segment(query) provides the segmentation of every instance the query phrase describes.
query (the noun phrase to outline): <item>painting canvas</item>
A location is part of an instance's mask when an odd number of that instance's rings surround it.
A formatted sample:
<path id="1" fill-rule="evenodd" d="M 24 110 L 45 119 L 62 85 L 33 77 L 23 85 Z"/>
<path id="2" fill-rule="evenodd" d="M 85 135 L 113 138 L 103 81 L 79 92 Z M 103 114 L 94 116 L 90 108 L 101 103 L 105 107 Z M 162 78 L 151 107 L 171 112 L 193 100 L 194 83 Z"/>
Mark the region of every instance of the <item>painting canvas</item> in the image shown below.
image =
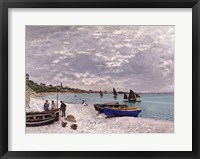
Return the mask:
<path id="1" fill-rule="evenodd" d="M 81 134 L 88 133 L 94 134 L 139 133 L 174 133 L 174 59 L 175 37 L 175 27 L 167 25 L 89 25 L 78 26 L 76 25 L 51 25 L 47 26 L 41 25 L 26 25 L 25 30 L 26 80 L 26 104 L 25 108 L 26 118 L 26 133 L 55 133 Z"/>

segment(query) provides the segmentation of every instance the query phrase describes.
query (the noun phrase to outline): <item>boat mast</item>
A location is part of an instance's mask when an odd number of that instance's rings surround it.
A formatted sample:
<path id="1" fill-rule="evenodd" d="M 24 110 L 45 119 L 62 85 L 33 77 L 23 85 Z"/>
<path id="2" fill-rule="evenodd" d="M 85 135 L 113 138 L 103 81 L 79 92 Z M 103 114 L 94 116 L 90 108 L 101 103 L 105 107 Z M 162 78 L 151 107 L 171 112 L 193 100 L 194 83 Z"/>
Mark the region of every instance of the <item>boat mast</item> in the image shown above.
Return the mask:
<path id="1" fill-rule="evenodd" d="M 114 96 L 117 96 L 117 92 L 116 92 L 115 88 L 113 88 L 113 92 Z"/>
<path id="2" fill-rule="evenodd" d="M 56 86 L 57 98 L 57 110 L 58 108 L 58 88 Z"/>

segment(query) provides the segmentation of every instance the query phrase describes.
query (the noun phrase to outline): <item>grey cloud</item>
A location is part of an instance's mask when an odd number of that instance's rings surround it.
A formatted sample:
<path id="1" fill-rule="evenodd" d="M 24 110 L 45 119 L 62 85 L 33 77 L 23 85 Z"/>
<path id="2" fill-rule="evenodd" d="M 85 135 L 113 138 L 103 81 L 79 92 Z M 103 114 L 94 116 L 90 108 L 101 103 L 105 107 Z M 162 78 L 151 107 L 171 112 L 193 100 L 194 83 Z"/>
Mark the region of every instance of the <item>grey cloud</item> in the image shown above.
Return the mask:
<path id="1" fill-rule="evenodd" d="M 131 86 L 139 91 L 173 91 L 174 71 L 174 26 L 26 26 L 26 72 L 30 74 L 31 78 L 38 82 L 43 82 L 57 84 L 62 80 L 65 85 L 71 84 L 72 87 L 81 87 L 85 89 L 102 89 L 100 88 L 111 89 L 115 84 L 118 86 L 114 86 L 124 90 L 129 90 Z M 83 75 L 87 72 L 89 74 L 85 77 L 75 75 L 79 74 Z M 88 79 L 87 86 L 83 86 L 87 81 Z"/>

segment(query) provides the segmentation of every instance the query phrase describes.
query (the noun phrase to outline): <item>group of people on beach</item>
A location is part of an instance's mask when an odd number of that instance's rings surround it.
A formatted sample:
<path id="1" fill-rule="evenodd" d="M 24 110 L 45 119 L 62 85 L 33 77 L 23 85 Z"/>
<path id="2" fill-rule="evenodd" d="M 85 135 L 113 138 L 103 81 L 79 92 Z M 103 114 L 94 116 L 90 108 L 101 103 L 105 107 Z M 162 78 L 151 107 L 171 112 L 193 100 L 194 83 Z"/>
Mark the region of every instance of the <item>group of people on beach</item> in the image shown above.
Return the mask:
<path id="1" fill-rule="evenodd" d="M 51 111 L 53 114 L 57 108 L 58 109 L 57 107 L 56 109 L 56 105 L 54 101 L 55 100 L 52 100 L 51 105 L 51 110 L 50 107 L 49 109 L 50 105 L 48 101 L 47 99 L 46 102 L 45 102 L 43 107 L 44 109 L 44 111 Z M 61 103 L 60 108 L 59 108 L 62 113 L 62 115 L 60 116 L 64 117 L 67 115 L 65 113 L 66 109 L 66 105 L 63 101 L 59 102 Z M 85 100 L 82 100 L 82 105 L 84 106 L 88 106 L 88 105 Z"/>
<path id="2" fill-rule="evenodd" d="M 83 106 L 88 106 L 88 103 L 87 105 L 86 100 L 83 100 L 80 98 L 79 99 L 82 100 L 82 103 Z M 74 95 L 74 98 L 75 96 L 77 101 L 78 97 L 76 96 L 78 95 Z"/>
<path id="3" fill-rule="evenodd" d="M 82 105 L 84 106 L 88 106 L 88 105 L 85 100 L 82 100 Z"/>
<path id="4" fill-rule="evenodd" d="M 45 102 L 43 107 L 44 109 L 44 111 L 49 111 L 54 112 L 56 109 L 56 105 L 54 101 L 52 99 L 51 107 L 51 111 L 49 108 L 50 105 L 47 99 L 46 102 Z M 66 105 L 67 104 L 63 103 L 63 101 L 59 102 L 61 103 L 60 108 L 61 113 L 62 111 L 62 115 L 60 116 L 64 117 L 67 115 L 65 113 L 66 109 Z"/>

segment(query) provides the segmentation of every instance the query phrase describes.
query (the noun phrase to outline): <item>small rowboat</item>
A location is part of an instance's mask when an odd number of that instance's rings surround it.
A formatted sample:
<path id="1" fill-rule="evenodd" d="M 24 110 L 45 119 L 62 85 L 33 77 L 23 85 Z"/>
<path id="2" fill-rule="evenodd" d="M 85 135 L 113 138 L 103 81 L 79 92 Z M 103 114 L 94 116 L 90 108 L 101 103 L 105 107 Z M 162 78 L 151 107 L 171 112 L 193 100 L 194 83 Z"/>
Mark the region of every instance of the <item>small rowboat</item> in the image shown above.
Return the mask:
<path id="1" fill-rule="evenodd" d="M 104 109 L 104 113 L 107 117 L 120 116 L 129 116 L 138 117 L 139 113 L 142 111 L 141 108 L 142 107 L 136 107 L 120 108 L 113 108 L 105 107 Z"/>
<path id="2" fill-rule="evenodd" d="M 54 121 L 58 121 L 59 119 L 59 110 L 58 112 L 57 108 L 53 114 L 51 111 L 38 112 L 34 112 L 26 113 L 26 126 L 29 127 L 37 126 L 41 126 L 49 124 L 54 123 Z"/>

